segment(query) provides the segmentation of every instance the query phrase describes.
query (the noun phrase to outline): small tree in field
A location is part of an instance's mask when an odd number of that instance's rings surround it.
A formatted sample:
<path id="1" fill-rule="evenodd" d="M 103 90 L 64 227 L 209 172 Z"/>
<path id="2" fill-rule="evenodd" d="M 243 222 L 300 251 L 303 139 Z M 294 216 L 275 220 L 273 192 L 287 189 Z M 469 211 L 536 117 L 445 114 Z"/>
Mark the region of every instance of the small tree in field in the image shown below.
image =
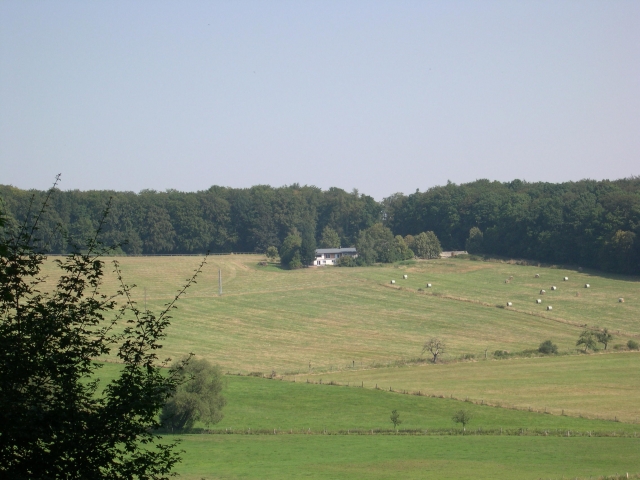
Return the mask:
<path id="1" fill-rule="evenodd" d="M 457 424 L 462 424 L 463 428 L 463 436 L 466 430 L 466 425 L 469 424 L 472 418 L 470 413 L 464 410 L 460 410 L 454 414 L 452 418 L 453 421 Z"/>
<path id="2" fill-rule="evenodd" d="M 392 410 L 391 414 L 390 419 L 393 424 L 395 429 L 397 430 L 398 424 L 399 426 L 402 422 L 401 418 L 400 420 L 400 415 L 397 410 Z"/>
<path id="3" fill-rule="evenodd" d="M 266 251 L 266 255 L 267 257 L 270 261 L 274 261 L 278 256 L 278 251 L 276 247 L 274 246 L 269 246 Z"/>
<path id="4" fill-rule="evenodd" d="M 585 354 L 589 349 L 596 350 L 597 346 L 596 340 L 594 335 L 592 331 L 585 329 L 581 334 L 579 338 L 576 343 L 576 347 L 577 346 L 583 345 Z"/>
<path id="5" fill-rule="evenodd" d="M 437 363 L 438 356 L 445 351 L 445 346 L 444 342 L 440 339 L 436 337 L 431 337 L 423 346 L 422 353 L 430 352 L 433 357 L 432 360 L 434 364 Z"/>
<path id="6" fill-rule="evenodd" d="M 196 421 L 202 421 L 206 425 L 218 423 L 223 417 L 222 407 L 227 403 L 222 395 L 222 373 L 219 367 L 211 365 L 207 360 L 191 360 L 186 366 L 182 366 L 186 359 L 172 365 L 171 372 L 175 371 L 182 383 L 163 407 L 160 417 L 161 422 L 165 428 L 175 431 L 187 430 L 191 428 Z"/>
<path id="7" fill-rule="evenodd" d="M 596 333 L 596 338 L 598 342 L 598 343 L 602 343 L 604 346 L 604 350 L 607 350 L 608 343 L 609 343 L 613 340 L 613 336 L 609 333 L 607 328 L 606 328 L 601 332 Z"/>

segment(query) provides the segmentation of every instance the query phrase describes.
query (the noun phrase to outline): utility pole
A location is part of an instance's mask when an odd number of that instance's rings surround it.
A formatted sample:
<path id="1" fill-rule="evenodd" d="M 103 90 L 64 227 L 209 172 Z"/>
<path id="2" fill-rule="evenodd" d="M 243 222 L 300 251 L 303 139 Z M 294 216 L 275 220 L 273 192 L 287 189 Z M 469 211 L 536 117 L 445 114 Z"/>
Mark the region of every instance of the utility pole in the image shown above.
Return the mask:
<path id="1" fill-rule="evenodd" d="M 219 269 L 219 295 L 222 295 L 223 291 L 222 290 L 222 280 L 221 269 Z"/>

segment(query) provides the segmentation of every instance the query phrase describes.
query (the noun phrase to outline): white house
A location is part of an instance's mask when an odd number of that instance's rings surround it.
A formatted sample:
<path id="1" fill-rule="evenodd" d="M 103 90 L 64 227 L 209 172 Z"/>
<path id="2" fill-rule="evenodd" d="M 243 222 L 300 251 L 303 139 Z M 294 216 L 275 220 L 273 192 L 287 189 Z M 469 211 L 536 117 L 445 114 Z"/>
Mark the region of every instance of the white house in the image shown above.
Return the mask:
<path id="1" fill-rule="evenodd" d="M 327 248 L 325 249 L 316 249 L 315 254 L 315 259 L 314 266 L 318 266 L 335 265 L 339 259 L 343 256 L 350 256 L 357 259 L 357 252 L 356 248 Z"/>

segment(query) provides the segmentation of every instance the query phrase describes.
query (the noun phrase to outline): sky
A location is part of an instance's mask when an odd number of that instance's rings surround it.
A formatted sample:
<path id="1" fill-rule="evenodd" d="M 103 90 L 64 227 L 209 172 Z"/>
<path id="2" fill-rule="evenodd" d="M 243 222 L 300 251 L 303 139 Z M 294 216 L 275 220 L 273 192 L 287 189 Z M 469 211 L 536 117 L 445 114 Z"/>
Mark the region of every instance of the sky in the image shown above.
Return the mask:
<path id="1" fill-rule="evenodd" d="M 636 1 L 426 1 L 312 1 L 35 1 L 1 0 L 0 5 L 0 183 L 26 189 L 47 189 L 61 172 L 61 189 L 139 191 L 143 189 L 197 191 L 216 185 L 244 188 L 259 184 L 354 188 L 379 200 L 398 192 L 411 193 L 448 182 L 463 183 L 479 179 L 563 182 L 584 179 L 616 179 L 640 174 L 640 3 Z"/>

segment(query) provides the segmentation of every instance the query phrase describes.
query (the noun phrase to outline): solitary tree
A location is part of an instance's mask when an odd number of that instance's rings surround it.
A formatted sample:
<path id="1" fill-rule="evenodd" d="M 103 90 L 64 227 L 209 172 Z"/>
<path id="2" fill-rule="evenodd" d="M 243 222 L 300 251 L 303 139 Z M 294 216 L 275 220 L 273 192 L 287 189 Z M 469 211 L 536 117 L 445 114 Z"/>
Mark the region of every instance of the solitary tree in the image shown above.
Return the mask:
<path id="1" fill-rule="evenodd" d="M 454 414 L 452 418 L 453 421 L 458 424 L 462 424 L 463 428 L 463 436 L 466 429 L 466 425 L 469 424 L 472 418 L 470 413 L 464 410 L 460 410 Z"/>
<path id="2" fill-rule="evenodd" d="M 445 351 L 445 346 L 444 342 L 440 339 L 436 337 L 431 337 L 423 346 L 422 352 L 423 354 L 428 351 L 433 356 L 432 360 L 434 364 L 437 363 L 437 359 L 439 355 Z"/>
<path id="3" fill-rule="evenodd" d="M 604 346 L 604 350 L 607 350 L 608 343 L 609 343 L 613 340 L 613 336 L 609 333 L 607 328 L 604 328 L 604 330 L 600 332 L 596 333 L 596 338 L 598 342 L 598 343 L 602 343 Z"/>
<path id="4" fill-rule="evenodd" d="M 596 340 L 592 331 L 585 329 L 581 334 L 579 338 L 576 343 L 576 347 L 577 346 L 583 345 L 585 354 L 589 349 L 594 350 L 597 348 Z"/>
<path id="5" fill-rule="evenodd" d="M 397 430 L 398 424 L 399 426 L 402 422 L 401 418 L 400 420 L 400 415 L 397 410 L 392 410 L 391 414 L 390 419 L 393 424 L 395 429 Z"/>
<path id="6" fill-rule="evenodd" d="M 119 290 L 113 295 L 101 292 L 105 265 L 102 256 L 113 250 L 102 247 L 95 237 L 89 240 L 85 248 L 55 262 L 60 270 L 60 276 L 51 287 L 44 288 L 41 269 L 46 258 L 35 245 L 39 221 L 47 206 L 48 196 L 43 207 L 14 232 L 4 232 L 0 240 L 0 478 L 16 478 L 166 479 L 179 458 L 174 442 L 159 442 L 153 431 L 159 427 L 157 414 L 181 382 L 177 373 L 186 360 L 167 376 L 162 373 L 157 355 L 176 301 L 195 279 L 195 274 L 159 315 L 140 309 L 132 298 L 132 288 L 124 282 L 117 261 L 112 264 L 120 284 Z M 118 377 L 102 386 L 97 376 L 101 365 L 93 359 L 113 353 L 123 365 Z"/>
<path id="7" fill-rule="evenodd" d="M 162 409 L 160 420 L 164 427 L 172 431 L 189 430 L 197 420 L 201 421 L 207 425 L 217 423 L 223 418 L 222 407 L 227 403 L 222 395 L 222 373 L 219 367 L 211 365 L 207 360 L 191 360 L 184 368 L 182 365 L 186 359 L 173 364 L 172 369 L 183 383 L 177 389 Z"/>
<path id="8" fill-rule="evenodd" d="M 278 255 L 278 251 L 276 247 L 274 246 L 269 246 L 266 251 L 266 255 L 269 260 L 273 261 Z"/>

